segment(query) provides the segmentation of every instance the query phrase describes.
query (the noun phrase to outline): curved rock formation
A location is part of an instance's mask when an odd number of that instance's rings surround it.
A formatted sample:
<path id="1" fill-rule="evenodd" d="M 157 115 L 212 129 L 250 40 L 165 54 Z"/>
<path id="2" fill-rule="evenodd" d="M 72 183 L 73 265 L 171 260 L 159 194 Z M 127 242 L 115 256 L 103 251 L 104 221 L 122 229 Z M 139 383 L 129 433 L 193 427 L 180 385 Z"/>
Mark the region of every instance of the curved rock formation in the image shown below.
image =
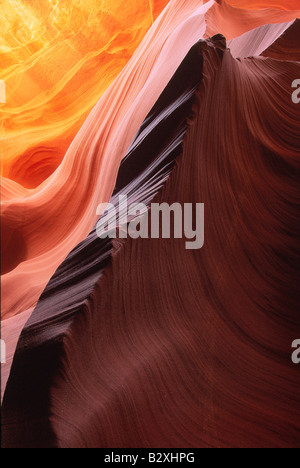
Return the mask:
<path id="1" fill-rule="evenodd" d="M 265 51 L 261 54 L 269 57 L 280 60 L 284 60 L 299 61 L 300 55 L 300 47 L 298 38 L 300 30 L 300 21 L 298 18 L 289 29 L 276 41 Z"/>
<path id="2" fill-rule="evenodd" d="M 96 210 L 99 203 L 108 201 L 111 197 L 120 163 L 141 124 L 192 45 L 205 34 L 205 14 L 214 4 L 213 0 L 204 5 L 200 5 L 198 0 L 187 1 L 171 2 L 146 36 L 132 59 L 112 85 L 102 97 L 77 135 L 56 172 L 36 189 L 27 191 L 20 197 L 21 188 L 4 178 L 2 182 L 2 190 L 10 195 L 10 199 L 3 202 L 1 206 L 3 236 L 9 237 L 13 231 L 15 236 L 21 239 L 20 248 L 16 244 L 14 252 L 3 250 L 1 259 L 3 267 L 2 287 L 5 292 L 2 301 L 2 318 L 8 318 L 35 306 L 41 293 L 57 268 L 71 250 L 88 235 L 97 219 Z M 16 193 L 11 193 L 14 188 Z"/>
<path id="3" fill-rule="evenodd" d="M 85 2 L 70 0 L 37 0 L 31 1 L 18 0 L 2 2 L 1 44 L 0 48 L 1 78 L 6 81 L 7 95 L 7 104 L 0 110 L 3 133 L 2 140 L 1 174 L 12 179 L 27 188 L 35 188 L 53 173 L 62 161 L 65 154 L 64 142 L 70 144 L 90 112 L 104 92 L 125 66 L 153 22 L 167 4 L 169 0 L 128 0 L 124 9 L 124 0 L 89 0 Z M 33 162 L 29 156 L 34 156 L 37 163 L 33 171 Z"/>
<path id="4" fill-rule="evenodd" d="M 299 163 L 299 127 L 298 110 L 291 98 L 291 83 L 300 73 L 300 63 L 261 57 L 234 60 L 223 36 L 218 35 L 193 47 L 146 118 L 120 167 L 111 203 L 121 193 L 138 202 L 205 203 L 205 247 L 198 251 L 185 251 L 185 241 L 180 239 L 99 240 L 94 231 L 70 253 L 52 278 L 21 335 L 4 398 L 2 415 L 4 447 L 300 447 L 299 371 L 291 362 L 290 346 L 300 326 L 296 254 L 298 247 L 299 226 L 297 205 L 299 197 L 296 173 Z"/>

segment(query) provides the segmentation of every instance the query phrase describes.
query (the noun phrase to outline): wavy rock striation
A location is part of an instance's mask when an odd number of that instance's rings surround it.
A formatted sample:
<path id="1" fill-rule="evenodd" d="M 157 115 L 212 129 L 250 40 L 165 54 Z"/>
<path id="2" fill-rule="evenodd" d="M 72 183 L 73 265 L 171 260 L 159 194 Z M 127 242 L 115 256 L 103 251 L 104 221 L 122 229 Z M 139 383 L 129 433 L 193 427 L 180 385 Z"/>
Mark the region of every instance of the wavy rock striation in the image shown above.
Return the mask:
<path id="1" fill-rule="evenodd" d="M 300 320 L 297 304 L 299 297 L 295 254 L 298 250 L 299 223 L 297 213 L 299 202 L 296 173 L 299 163 L 299 129 L 298 108 L 291 100 L 291 83 L 300 72 L 300 63 L 264 58 L 233 59 L 223 36 L 218 35 L 193 47 L 146 118 L 120 167 L 111 203 L 116 204 L 119 193 L 126 194 L 132 202 L 205 203 L 205 246 L 199 251 L 186 251 L 184 239 L 99 240 L 94 231 L 71 252 L 52 278 L 21 335 L 3 402 L 3 445 L 7 447 L 294 447 L 300 446 L 299 371 L 291 361 L 290 346 L 300 328 Z"/>

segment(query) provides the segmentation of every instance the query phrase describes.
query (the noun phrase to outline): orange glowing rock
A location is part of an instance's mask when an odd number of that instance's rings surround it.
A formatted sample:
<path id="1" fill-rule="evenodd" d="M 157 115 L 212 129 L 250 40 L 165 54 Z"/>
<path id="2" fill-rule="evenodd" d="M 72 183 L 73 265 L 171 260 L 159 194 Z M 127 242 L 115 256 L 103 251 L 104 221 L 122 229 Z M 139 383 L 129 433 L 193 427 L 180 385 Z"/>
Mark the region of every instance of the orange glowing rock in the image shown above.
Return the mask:
<path id="1" fill-rule="evenodd" d="M 124 67 L 156 17 L 167 4 L 169 0 L 130 0 L 125 2 L 120 0 L 36 0 L 12 0 L 1 5 L 3 21 L 0 26 L 0 78 L 5 81 L 7 89 L 7 104 L 1 108 L 2 147 L 1 162 L 1 171 L 2 175 L 15 181 L 27 188 L 35 187 L 45 180 L 59 165 L 67 148 L 90 111 L 113 80 Z"/>

